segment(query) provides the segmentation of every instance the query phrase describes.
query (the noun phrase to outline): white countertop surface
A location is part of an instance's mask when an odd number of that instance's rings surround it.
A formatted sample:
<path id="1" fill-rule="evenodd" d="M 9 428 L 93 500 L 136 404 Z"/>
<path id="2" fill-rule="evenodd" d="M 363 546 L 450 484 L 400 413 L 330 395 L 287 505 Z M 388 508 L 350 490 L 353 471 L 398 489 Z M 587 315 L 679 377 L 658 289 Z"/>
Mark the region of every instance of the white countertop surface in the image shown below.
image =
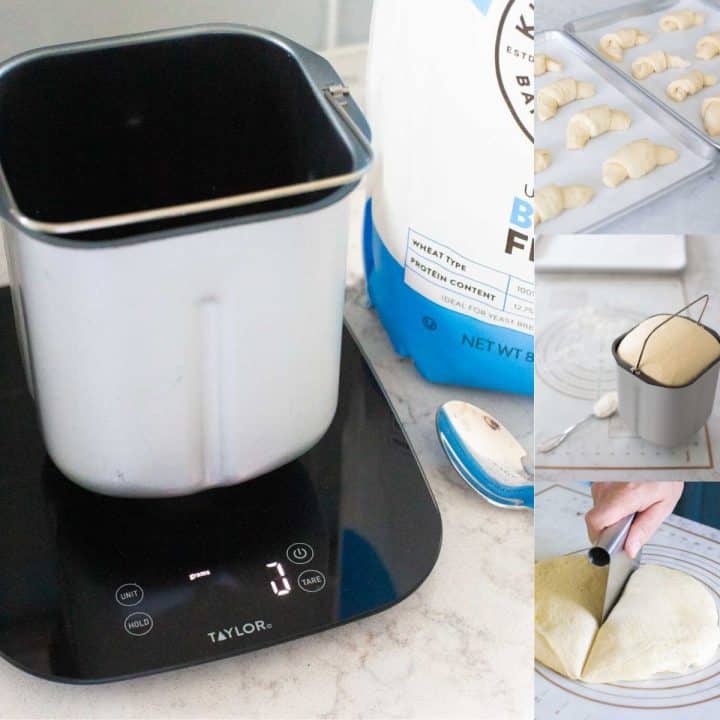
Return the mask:
<path id="1" fill-rule="evenodd" d="M 360 228 L 363 197 L 357 192 L 351 239 L 346 317 L 369 356 L 398 411 L 440 507 L 444 528 L 443 547 L 435 570 L 415 594 L 389 611 L 327 632 L 246 655 L 178 671 L 108 685 L 76 686 L 55 684 L 26 675 L 0 660 L 0 719 L 17 718 L 144 718 L 466 718 L 496 720 L 529 719 L 532 715 L 532 575 L 533 527 L 530 513 L 496 509 L 479 498 L 454 475 L 436 440 L 433 420 L 437 406 L 453 397 L 474 401 L 504 421 L 526 443 L 532 432 L 532 400 L 432 385 L 421 379 L 410 362 L 396 357 L 374 313 L 367 308 L 360 252 Z M 6 264 L 0 252 L 0 284 L 6 283 Z"/>
<path id="2" fill-rule="evenodd" d="M 620 219 L 601 228 L 598 232 L 607 233 L 617 233 L 638 232 L 646 234 L 686 233 L 709 234 L 718 232 L 720 228 L 720 204 L 717 200 L 720 189 L 720 169 L 716 169 L 713 173 L 683 186 L 676 192 L 659 199 Z M 535 18 L 537 32 L 563 29 L 568 22 L 607 10 L 623 7 L 630 4 L 631 0 L 572 0 L 542 0 L 537 6 Z"/>

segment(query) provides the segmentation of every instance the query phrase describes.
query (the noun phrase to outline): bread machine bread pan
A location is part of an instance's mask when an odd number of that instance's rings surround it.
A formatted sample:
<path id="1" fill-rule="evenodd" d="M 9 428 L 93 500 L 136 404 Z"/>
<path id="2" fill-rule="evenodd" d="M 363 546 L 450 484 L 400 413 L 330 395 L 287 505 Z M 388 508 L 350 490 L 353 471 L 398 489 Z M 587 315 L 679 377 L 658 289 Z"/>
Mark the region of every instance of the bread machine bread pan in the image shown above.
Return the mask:
<path id="1" fill-rule="evenodd" d="M 17 325 L 28 382 L 37 406 L 47 451 L 66 476 L 89 489 L 116 496 L 170 497 L 240 482 L 280 466 L 305 452 L 323 435 L 335 413 L 338 391 L 349 195 L 372 161 L 365 120 L 331 66 L 321 57 L 275 34 L 242 26 L 218 24 L 73 44 L 30 52 L 0 65 L 0 202 Z"/>
<path id="2" fill-rule="evenodd" d="M 644 352 L 655 331 L 665 323 L 701 300 L 707 305 L 708 296 L 704 295 L 661 322 L 644 340 L 638 360 L 634 366 L 623 360 L 618 351 L 620 344 L 633 329 L 613 341 L 612 350 L 617 366 L 619 413 L 624 422 L 633 433 L 650 442 L 663 447 L 675 447 L 689 442 L 707 421 L 712 412 L 720 365 L 720 358 L 716 359 L 706 367 L 692 380 L 683 385 L 673 386 L 664 385 L 647 376 L 642 369 Z M 702 312 L 696 323 L 720 343 L 720 335 L 711 328 L 701 324 Z"/>

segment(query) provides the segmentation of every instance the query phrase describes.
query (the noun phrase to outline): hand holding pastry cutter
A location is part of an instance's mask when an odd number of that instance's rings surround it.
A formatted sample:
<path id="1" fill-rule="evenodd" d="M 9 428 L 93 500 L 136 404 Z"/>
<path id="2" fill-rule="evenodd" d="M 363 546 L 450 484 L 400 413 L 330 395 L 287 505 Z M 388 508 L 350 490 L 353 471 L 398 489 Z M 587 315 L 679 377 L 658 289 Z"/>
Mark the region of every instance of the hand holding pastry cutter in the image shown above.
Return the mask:
<path id="1" fill-rule="evenodd" d="M 642 549 L 638 553 L 634 560 L 625 552 L 624 547 L 628 533 L 637 514 L 633 513 L 603 530 L 595 545 L 588 552 L 588 559 L 594 565 L 600 568 L 607 567 L 607 582 L 604 596 L 602 620 L 603 623 L 619 599 L 625 586 L 631 575 L 639 566 Z"/>

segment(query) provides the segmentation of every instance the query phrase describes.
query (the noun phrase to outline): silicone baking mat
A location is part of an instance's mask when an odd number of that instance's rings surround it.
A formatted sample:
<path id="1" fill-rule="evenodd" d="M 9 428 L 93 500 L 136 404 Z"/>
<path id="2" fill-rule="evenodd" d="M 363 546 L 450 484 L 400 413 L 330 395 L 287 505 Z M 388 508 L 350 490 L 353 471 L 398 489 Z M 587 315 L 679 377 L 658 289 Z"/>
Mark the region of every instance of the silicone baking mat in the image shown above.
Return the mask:
<path id="1" fill-rule="evenodd" d="M 567 679 L 536 663 L 536 720 L 627 720 L 677 720 L 709 720 L 720 717 L 720 653 L 708 667 L 683 676 L 662 676 L 647 682 L 593 685 Z M 664 565 L 684 571 L 704 583 L 713 593 L 720 605 L 720 531 L 671 514 L 643 550 L 643 562 Z M 539 483 L 536 493 L 536 559 L 583 551 L 588 545 L 583 516 L 591 506 L 589 485 L 551 485 Z"/>
<path id="2" fill-rule="evenodd" d="M 537 311 L 535 404 L 536 410 L 536 443 L 555 435 L 592 412 L 594 400 L 616 387 L 616 366 L 611 353 L 611 342 L 644 318 L 660 312 L 672 312 L 687 303 L 683 281 L 677 277 L 547 274 L 543 273 L 538 284 Z M 697 469 L 712 468 L 712 451 L 708 434 L 705 428 L 686 446 L 668 449 L 655 446 L 632 434 L 617 414 L 608 420 L 591 420 L 583 424 L 558 447 L 547 454 L 536 454 L 537 469 Z"/>

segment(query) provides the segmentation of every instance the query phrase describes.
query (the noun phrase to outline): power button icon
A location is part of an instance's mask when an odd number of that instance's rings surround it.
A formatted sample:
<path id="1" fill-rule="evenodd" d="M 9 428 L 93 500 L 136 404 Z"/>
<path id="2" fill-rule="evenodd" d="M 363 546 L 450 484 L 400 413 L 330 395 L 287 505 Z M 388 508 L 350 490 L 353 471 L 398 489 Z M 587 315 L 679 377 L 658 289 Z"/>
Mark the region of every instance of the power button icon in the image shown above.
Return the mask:
<path id="1" fill-rule="evenodd" d="M 286 555 L 289 561 L 298 565 L 303 565 L 311 562 L 314 556 L 314 551 L 312 547 L 305 543 L 294 543 L 287 548 Z"/>

